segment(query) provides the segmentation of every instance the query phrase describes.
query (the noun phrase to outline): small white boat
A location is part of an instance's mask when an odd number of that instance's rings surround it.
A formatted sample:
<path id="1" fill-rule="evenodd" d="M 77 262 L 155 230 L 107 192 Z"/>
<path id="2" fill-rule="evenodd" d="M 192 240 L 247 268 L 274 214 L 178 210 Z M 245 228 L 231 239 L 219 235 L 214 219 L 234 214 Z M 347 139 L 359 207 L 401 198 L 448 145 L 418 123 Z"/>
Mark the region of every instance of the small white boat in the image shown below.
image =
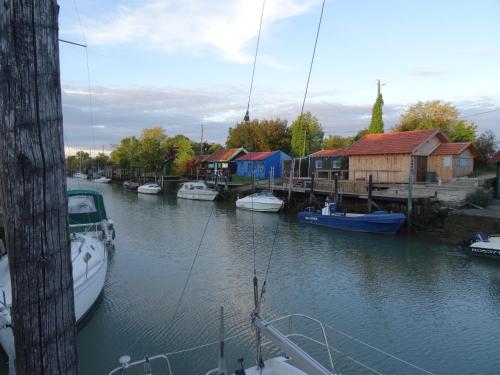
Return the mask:
<path id="1" fill-rule="evenodd" d="M 466 246 L 472 255 L 484 257 L 494 259 L 500 260 L 500 235 L 491 235 L 489 236 L 483 233 L 476 233 L 472 238 L 465 242 Z"/>
<path id="2" fill-rule="evenodd" d="M 94 182 L 101 183 L 107 183 L 111 182 L 111 179 L 104 176 L 102 176 L 96 179 L 94 179 Z"/>
<path id="3" fill-rule="evenodd" d="M 283 201 L 277 198 L 270 192 L 260 192 L 238 199 L 236 202 L 236 207 L 238 208 L 261 212 L 277 212 L 283 207 L 284 203 Z"/>
<path id="4" fill-rule="evenodd" d="M 138 191 L 139 193 L 148 194 L 158 194 L 160 193 L 162 189 L 161 188 L 158 184 L 154 183 L 150 184 L 146 184 L 138 187 Z"/>
<path id="5" fill-rule="evenodd" d="M 114 230 L 112 221 L 107 218 L 102 197 L 99 193 L 88 190 L 72 190 L 68 192 L 69 197 L 68 204 L 70 227 L 72 274 L 73 279 L 75 316 L 77 321 L 81 320 L 90 309 L 102 292 L 107 273 L 108 261 L 107 245 L 111 245 L 114 237 Z M 15 374 L 15 347 L 13 331 L 10 327 L 11 321 L 11 314 L 12 294 L 10 273 L 7 254 L 0 259 L 0 343 L 9 358 L 9 374 Z"/>
<path id="6" fill-rule="evenodd" d="M 81 172 L 76 172 L 73 176 L 74 178 L 83 179 L 87 179 L 87 175 Z"/>
<path id="7" fill-rule="evenodd" d="M 193 181 L 191 182 L 187 182 L 183 184 L 177 193 L 177 198 L 196 200 L 212 201 L 215 200 L 218 195 L 217 191 L 208 187 L 204 182 L 200 181 Z"/>

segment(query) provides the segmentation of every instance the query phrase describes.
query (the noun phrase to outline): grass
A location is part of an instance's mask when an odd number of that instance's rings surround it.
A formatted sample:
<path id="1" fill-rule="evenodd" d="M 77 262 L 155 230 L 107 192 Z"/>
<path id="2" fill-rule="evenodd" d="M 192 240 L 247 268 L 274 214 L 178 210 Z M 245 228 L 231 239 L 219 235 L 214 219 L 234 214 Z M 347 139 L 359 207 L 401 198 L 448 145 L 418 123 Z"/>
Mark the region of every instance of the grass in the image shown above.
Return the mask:
<path id="1" fill-rule="evenodd" d="M 484 207 L 488 205 L 491 201 L 491 196 L 490 192 L 480 188 L 478 188 L 472 193 L 468 194 L 466 198 L 468 202 L 472 203 L 479 206 Z"/>

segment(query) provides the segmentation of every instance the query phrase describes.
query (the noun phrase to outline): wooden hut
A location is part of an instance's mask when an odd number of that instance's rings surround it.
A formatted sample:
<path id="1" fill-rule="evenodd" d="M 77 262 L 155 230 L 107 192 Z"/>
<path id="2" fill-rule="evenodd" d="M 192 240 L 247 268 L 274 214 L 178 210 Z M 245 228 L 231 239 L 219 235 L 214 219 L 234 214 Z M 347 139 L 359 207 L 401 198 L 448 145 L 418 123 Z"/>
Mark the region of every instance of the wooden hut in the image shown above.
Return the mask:
<path id="1" fill-rule="evenodd" d="M 253 177 L 255 174 L 255 178 L 260 179 L 266 179 L 270 177 L 272 171 L 274 178 L 282 178 L 282 162 L 285 160 L 291 160 L 290 156 L 281 151 L 275 151 L 273 152 L 249 152 L 248 154 L 244 154 L 238 157 L 235 161 L 237 168 L 236 175 L 243 177 Z"/>
<path id="2" fill-rule="evenodd" d="M 316 179 L 322 179 L 333 180 L 335 175 L 336 174 L 340 174 L 341 171 L 347 169 L 347 159 L 345 155 L 345 149 L 332 149 L 328 150 L 321 150 L 309 155 L 310 163 L 309 172 Z"/>
<path id="3" fill-rule="evenodd" d="M 490 158 L 489 163 L 496 164 L 496 195 L 497 199 L 500 199 L 500 151 L 498 151 Z"/>
<path id="4" fill-rule="evenodd" d="M 228 176 L 232 174 L 236 173 L 236 166 L 235 161 L 238 157 L 247 153 L 247 152 L 242 146 L 241 148 L 221 149 L 208 156 L 203 163 L 205 169 L 208 175 Z"/>
<path id="5" fill-rule="evenodd" d="M 429 172 L 434 172 L 437 178 L 444 180 L 449 180 L 453 178 L 466 176 L 474 170 L 474 160 L 481 157 L 480 153 L 472 143 L 452 143 L 450 142 L 439 145 L 428 158 L 428 165 L 427 167 Z"/>

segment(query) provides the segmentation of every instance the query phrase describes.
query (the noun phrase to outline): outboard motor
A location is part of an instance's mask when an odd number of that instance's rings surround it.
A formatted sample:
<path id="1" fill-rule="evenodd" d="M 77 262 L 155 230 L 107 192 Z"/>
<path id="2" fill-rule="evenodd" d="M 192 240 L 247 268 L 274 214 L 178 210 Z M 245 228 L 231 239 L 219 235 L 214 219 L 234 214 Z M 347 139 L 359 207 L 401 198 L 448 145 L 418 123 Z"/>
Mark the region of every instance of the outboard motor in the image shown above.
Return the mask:
<path id="1" fill-rule="evenodd" d="M 488 235 L 483 232 L 477 232 L 467 240 L 462 241 L 462 245 L 468 247 L 474 243 L 479 242 L 489 242 Z"/>

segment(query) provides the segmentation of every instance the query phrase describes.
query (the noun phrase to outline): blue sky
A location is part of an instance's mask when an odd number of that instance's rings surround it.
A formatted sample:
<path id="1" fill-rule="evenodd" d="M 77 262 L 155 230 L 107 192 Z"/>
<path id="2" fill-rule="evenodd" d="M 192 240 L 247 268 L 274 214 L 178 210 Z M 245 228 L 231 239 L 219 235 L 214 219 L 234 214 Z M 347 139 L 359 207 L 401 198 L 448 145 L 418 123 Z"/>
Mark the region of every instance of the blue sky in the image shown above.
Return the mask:
<path id="1" fill-rule="evenodd" d="M 169 135 L 183 134 L 198 140 L 200 124 L 204 124 L 207 141 L 225 142 L 228 128 L 244 116 L 262 2 L 258 0 L 150 0 L 134 1 L 60 0 L 60 38 L 79 42 L 87 41 L 92 92 L 92 117 L 89 102 L 86 59 L 84 48 L 61 44 L 60 51 L 66 143 L 71 148 L 109 148 L 125 136 L 139 134 L 142 127 L 163 126 Z M 458 1 L 345 1 L 327 0 L 306 107 L 319 118 L 326 134 L 350 135 L 367 126 L 376 91 L 375 80 L 382 79 L 386 128 L 393 126 L 404 109 L 417 101 L 440 99 L 454 103 L 464 116 L 500 108 L 500 0 Z M 250 113 L 253 118 L 284 118 L 292 121 L 299 113 L 321 7 L 321 0 L 267 0 Z M 500 111 L 469 117 L 482 130 L 492 129 L 500 139 Z"/>

